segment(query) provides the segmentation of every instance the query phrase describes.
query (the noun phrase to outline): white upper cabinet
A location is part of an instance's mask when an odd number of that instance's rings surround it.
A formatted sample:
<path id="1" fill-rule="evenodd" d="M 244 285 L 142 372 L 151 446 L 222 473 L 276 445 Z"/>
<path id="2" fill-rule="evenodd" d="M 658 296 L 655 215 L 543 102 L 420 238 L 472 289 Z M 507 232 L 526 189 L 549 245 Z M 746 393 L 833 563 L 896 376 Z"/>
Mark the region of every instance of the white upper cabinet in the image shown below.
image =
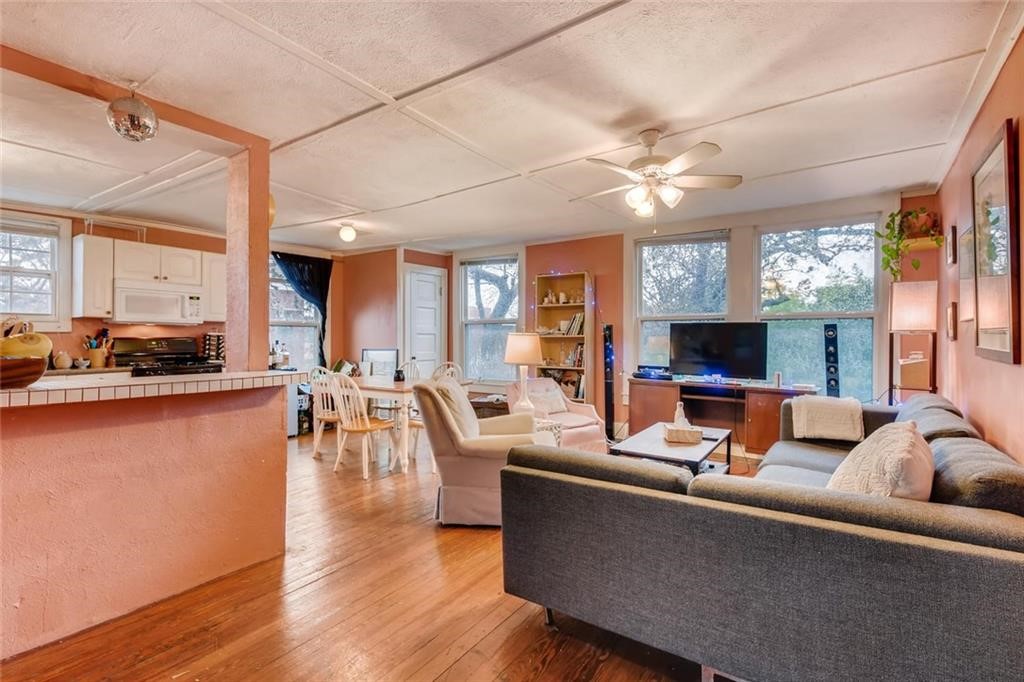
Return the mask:
<path id="1" fill-rule="evenodd" d="M 202 252 L 190 249 L 160 246 L 161 281 L 174 284 L 197 285 L 203 285 Z"/>
<path id="2" fill-rule="evenodd" d="M 226 322 L 226 255 L 204 252 L 202 256 L 203 276 L 203 294 L 204 320 L 210 322 Z"/>
<path id="3" fill-rule="evenodd" d="M 157 281 L 167 283 L 199 286 L 203 284 L 202 252 L 196 250 L 165 246 L 122 240 L 114 240 L 114 278 L 146 281 Z"/>
<path id="4" fill-rule="evenodd" d="M 72 317 L 106 318 L 112 316 L 113 302 L 114 253 L 114 240 L 107 237 L 83 234 L 74 237 L 73 242 L 72 270 L 73 274 L 72 301 Z"/>
<path id="5" fill-rule="evenodd" d="M 160 281 L 161 273 L 161 246 L 118 239 L 114 243 L 114 278 L 151 281 Z"/>

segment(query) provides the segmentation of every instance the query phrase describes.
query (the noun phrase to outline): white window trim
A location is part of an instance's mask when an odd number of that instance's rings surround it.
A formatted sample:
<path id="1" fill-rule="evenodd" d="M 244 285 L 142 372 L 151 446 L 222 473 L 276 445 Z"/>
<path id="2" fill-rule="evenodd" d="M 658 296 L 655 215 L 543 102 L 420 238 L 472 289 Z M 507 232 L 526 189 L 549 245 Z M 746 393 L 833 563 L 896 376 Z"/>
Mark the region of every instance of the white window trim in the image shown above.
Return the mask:
<path id="1" fill-rule="evenodd" d="M 3 209 L 0 209 L 0 223 L 25 230 L 50 235 L 56 230 L 58 243 L 54 285 L 55 313 L 47 316 L 23 314 L 18 315 L 24 320 L 33 324 L 35 330 L 41 332 L 71 332 L 71 312 L 73 273 L 72 266 L 71 219 Z"/>
<path id="2" fill-rule="evenodd" d="M 453 275 L 458 278 L 458 286 L 454 287 L 457 309 L 453 312 L 454 324 L 452 344 L 452 359 L 464 367 L 465 334 L 466 326 L 465 312 L 467 299 L 462 267 L 467 263 L 483 260 L 506 258 L 515 258 L 518 264 L 519 298 L 518 317 L 504 319 L 503 323 L 514 323 L 516 331 L 524 331 L 526 288 L 524 268 L 525 260 L 525 245 L 514 247 L 501 247 L 453 253 Z M 476 381 L 467 387 L 471 392 L 492 393 L 505 393 L 507 386 L 515 381 L 486 380 Z M 466 379 L 478 379 L 467 375 Z"/>
<path id="3" fill-rule="evenodd" d="M 753 284 L 754 320 L 762 321 L 812 319 L 872 319 L 873 338 L 872 399 L 878 397 L 880 388 L 888 384 L 885 374 L 888 360 L 887 342 L 888 328 L 887 315 L 889 292 L 881 265 L 881 251 L 878 239 L 875 239 L 874 264 L 874 310 L 838 312 L 821 311 L 767 314 L 761 311 L 761 238 L 763 234 L 795 231 L 840 225 L 871 223 L 876 231 L 881 229 L 884 221 L 882 212 L 871 212 L 814 220 L 759 226 L 755 229 L 753 249 Z"/>

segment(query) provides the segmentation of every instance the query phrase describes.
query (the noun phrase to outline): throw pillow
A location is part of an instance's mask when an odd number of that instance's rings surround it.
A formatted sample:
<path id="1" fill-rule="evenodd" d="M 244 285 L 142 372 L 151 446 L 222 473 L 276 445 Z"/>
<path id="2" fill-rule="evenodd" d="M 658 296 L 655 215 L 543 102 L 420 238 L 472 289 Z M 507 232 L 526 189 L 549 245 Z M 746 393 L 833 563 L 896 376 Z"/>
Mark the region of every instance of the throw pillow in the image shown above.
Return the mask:
<path id="1" fill-rule="evenodd" d="M 549 384 L 530 391 L 530 400 L 539 414 L 547 415 L 566 412 L 565 402 L 563 398 L 563 393 L 557 386 L 553 387 Z"/>
<path id="2" fill-rule="evenodd" d="M 853 449 L 835 470 L 827 485 L 828 489 L 886 497 L 894 497 L 924 501 L 930 498 L 934 468 L 932 452 L 912 421 L 891 423 L 881 427 Z"/>
<path id="3" fill-rule="evenodd" d="M 448 409 L 464 438 L 475 438 L 480 435 L 478 419 L 466 392 L 457 380 L 451 377 L 443 377 L 436 382 L 436 390 Z"/>

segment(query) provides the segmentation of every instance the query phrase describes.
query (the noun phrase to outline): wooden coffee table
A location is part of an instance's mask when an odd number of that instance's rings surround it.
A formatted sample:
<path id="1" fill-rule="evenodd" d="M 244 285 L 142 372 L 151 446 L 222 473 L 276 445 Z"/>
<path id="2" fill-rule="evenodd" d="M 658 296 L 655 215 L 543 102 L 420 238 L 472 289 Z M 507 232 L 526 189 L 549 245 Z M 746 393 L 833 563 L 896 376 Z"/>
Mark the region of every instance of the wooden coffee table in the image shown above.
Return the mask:
<path id="1" fill-rule="evenodd" d="M 699 473 L 727 473 L 731 462 L 731 449 L 732 431 L 728 429 L 702 427 L 704 440 L 700 443 L 690 444 L 670 443 L 664 439 L 664 424 L 659 422 L 611 447 L 609 452 L 616 455 L 656 460 L 689 468 L 695 475 Z M 726 446 L 726 461 L 724 465 L 707 462 L 708 457 L 724 442 Z"/>

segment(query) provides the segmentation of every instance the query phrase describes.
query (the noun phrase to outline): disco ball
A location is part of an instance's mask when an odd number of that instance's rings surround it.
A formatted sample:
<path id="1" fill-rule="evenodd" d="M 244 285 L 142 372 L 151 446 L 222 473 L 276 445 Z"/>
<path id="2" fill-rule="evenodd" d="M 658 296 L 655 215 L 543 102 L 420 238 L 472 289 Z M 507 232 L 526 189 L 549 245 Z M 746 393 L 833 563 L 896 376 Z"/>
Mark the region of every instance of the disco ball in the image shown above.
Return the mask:
<path id="1" fill-rule="evenodd" d="M 157 133 L 159 122 L 156 114 L 150 106 L 143 101 L 135 97 L 134 92 L 129 97 L 125 97 L 112 101 L 109 105 L 107 111 L 107 119 L 110 126 L 115 132 L 123 138 L 135 142 L 142 142 L 153 138 Z"/>

